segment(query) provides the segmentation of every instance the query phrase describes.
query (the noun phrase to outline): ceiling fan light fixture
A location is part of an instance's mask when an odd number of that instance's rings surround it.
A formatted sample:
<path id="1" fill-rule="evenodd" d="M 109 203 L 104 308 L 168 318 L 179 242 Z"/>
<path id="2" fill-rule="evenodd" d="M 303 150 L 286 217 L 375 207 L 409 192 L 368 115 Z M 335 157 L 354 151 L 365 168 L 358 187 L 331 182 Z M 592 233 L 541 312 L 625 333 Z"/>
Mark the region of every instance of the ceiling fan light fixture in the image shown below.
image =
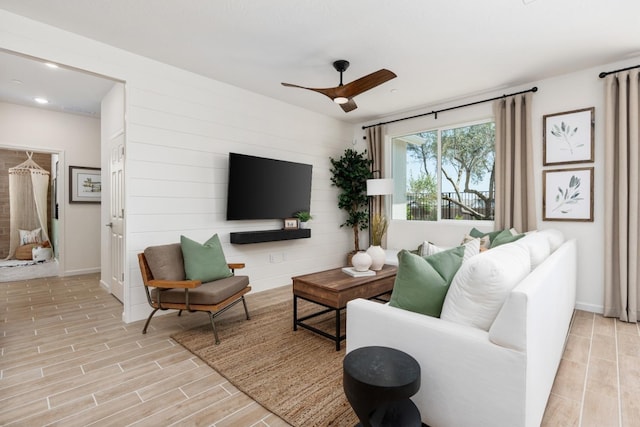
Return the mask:
<path id="1" fill-rule="evenodd" d="M 337 97 L 332 100 L 337 104 L 345 104 L 349 102 L 349 99 L 345 97 Z"/>

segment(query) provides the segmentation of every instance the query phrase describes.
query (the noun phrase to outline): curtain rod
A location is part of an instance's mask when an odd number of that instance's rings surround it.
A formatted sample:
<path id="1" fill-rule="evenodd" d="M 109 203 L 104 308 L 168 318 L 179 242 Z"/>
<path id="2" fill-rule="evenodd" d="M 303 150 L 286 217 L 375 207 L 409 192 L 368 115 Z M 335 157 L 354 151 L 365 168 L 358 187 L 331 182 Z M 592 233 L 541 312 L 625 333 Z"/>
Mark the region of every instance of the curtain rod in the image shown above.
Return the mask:
<path id="1" fill-rule="evenodd" d="M 607 72 L 601 72 L 599 75 L 600 78 L 603 78 L 610 74 L 613 74 L 622 71 L 624 71 L 636 68 L 640 68 L 640 65 L 634 65 L 636 66 L 632 66 L 620 69 Z"/>
<path id="2" fill-rule="evenodd" d="M 429 112 L 408 117 L 392 120 L 371 125 L 362 126 L 363 130 L 368 128 L 397 122 L 425 116 L 433 114 L 437 120 L 437 114 L 443 112 L 475 105 L 482 103 L 493 101 L 501 99 L 508 97 L 526 93 L 531 92 L 535 93 L 538 89 L 537 87 L 533 87 L 533 88 L 515 93 L 507 94 L 500 96 L 470 103 Z"/>

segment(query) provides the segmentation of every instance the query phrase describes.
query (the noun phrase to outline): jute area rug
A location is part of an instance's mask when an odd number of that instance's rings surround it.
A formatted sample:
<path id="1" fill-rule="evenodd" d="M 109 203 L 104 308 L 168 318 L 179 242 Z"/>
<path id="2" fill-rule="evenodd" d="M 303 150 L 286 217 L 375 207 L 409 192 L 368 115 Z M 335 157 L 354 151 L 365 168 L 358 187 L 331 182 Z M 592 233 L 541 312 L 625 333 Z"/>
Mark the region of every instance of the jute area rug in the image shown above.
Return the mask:
<path id="1" fill-rule="evenodd" d="M 336 351 L 334 342 L 302 328 L 293 331 L 292 301 L 289 301 L 250 311 L 251 320 L 247 321 L 241 314 L 231 316 L 223 315 L 216 323 L 221 342 L 215 346 L 210 323 L 197 328 L 175 334 L 171 337 L 221 374 L 235 386 L 261 405 L 293 426 L 352 426 L 359 422 L 344 395 L 342 381 L 342 363 L 345 353 L 343 340 L 342 351 Z M 335 331 L 335 314 L 329 313 L 319 318 L 315 324 L 324 330 Z M 302 301 L 299 305 L 300 312 L 319 311 L 320 307 Z M 243 309 L 236 310 L 243 314 Z"/>

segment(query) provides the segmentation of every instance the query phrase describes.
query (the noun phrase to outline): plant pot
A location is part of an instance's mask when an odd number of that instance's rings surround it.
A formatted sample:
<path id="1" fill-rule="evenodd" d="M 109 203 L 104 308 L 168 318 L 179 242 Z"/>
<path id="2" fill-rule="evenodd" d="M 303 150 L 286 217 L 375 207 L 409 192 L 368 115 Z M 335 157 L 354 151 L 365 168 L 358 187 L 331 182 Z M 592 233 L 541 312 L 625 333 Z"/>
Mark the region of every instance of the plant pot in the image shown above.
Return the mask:
<path id="1" fill-rule="evenodd" d="M 302 220 L 299 224 L 299 228 L 301 229 L 305 229 L 310 228 L 309 222 L 308 221 L 302 222 Z"/>
<path id="2" fill-rule="evenodd" d="M 378 246 L 371 246 L 367 249 L 366 253 L 371 257 L 372 261 L 370 268 L 372 270 L 377 271 L 381 270 L 384 265 L 386 257 L 385 251 L 381 246 L 377 245 Z"/>

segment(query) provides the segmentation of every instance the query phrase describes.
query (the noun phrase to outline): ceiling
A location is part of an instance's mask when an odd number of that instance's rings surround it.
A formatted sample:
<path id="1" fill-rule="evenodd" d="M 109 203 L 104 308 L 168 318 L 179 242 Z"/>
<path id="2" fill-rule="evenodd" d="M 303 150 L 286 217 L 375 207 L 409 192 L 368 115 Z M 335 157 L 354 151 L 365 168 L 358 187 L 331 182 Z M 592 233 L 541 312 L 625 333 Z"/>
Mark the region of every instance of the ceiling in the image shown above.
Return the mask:
<path id="1" fill-rule="evenodd" d="M 2 9 L 221 81 L 329 116 L 355 123 L 464 97 L 516 86 L 565 73 L 640 56 L 640 0 L 329 0 L 112 0 L 99 2 L 82 0 L 0 0 Z M 339 75 L 330 64 L 337 59 L 346 59 L 352 64 L 343 76 L 346 83 L 382 68 L 393 70 L 398 77 L 356 97 L 357 109 L 347 114 L 325 96 L 307 90 L 283 87 L 280 83 L 285 82 L 311 87 L 333 87 L 339 83 Z M 0 96 L 8 96 L 7 86 L 13 85 L 14 97 L 28 86 L 11 83 L 11 79 L 25 80 L 31 74 L 49 92 L 55 87 L 32 70 L 40 65 L 29 61 L 21 65 L 0 54 Z M 69 111 L 91 111 L 90 104 L 102 89 L 72 91 L 78 84 L 77 76 L 55 83 L 56 95 Z M 5 74 L 5 63 L 12 65 L 13 76 Z"/>

